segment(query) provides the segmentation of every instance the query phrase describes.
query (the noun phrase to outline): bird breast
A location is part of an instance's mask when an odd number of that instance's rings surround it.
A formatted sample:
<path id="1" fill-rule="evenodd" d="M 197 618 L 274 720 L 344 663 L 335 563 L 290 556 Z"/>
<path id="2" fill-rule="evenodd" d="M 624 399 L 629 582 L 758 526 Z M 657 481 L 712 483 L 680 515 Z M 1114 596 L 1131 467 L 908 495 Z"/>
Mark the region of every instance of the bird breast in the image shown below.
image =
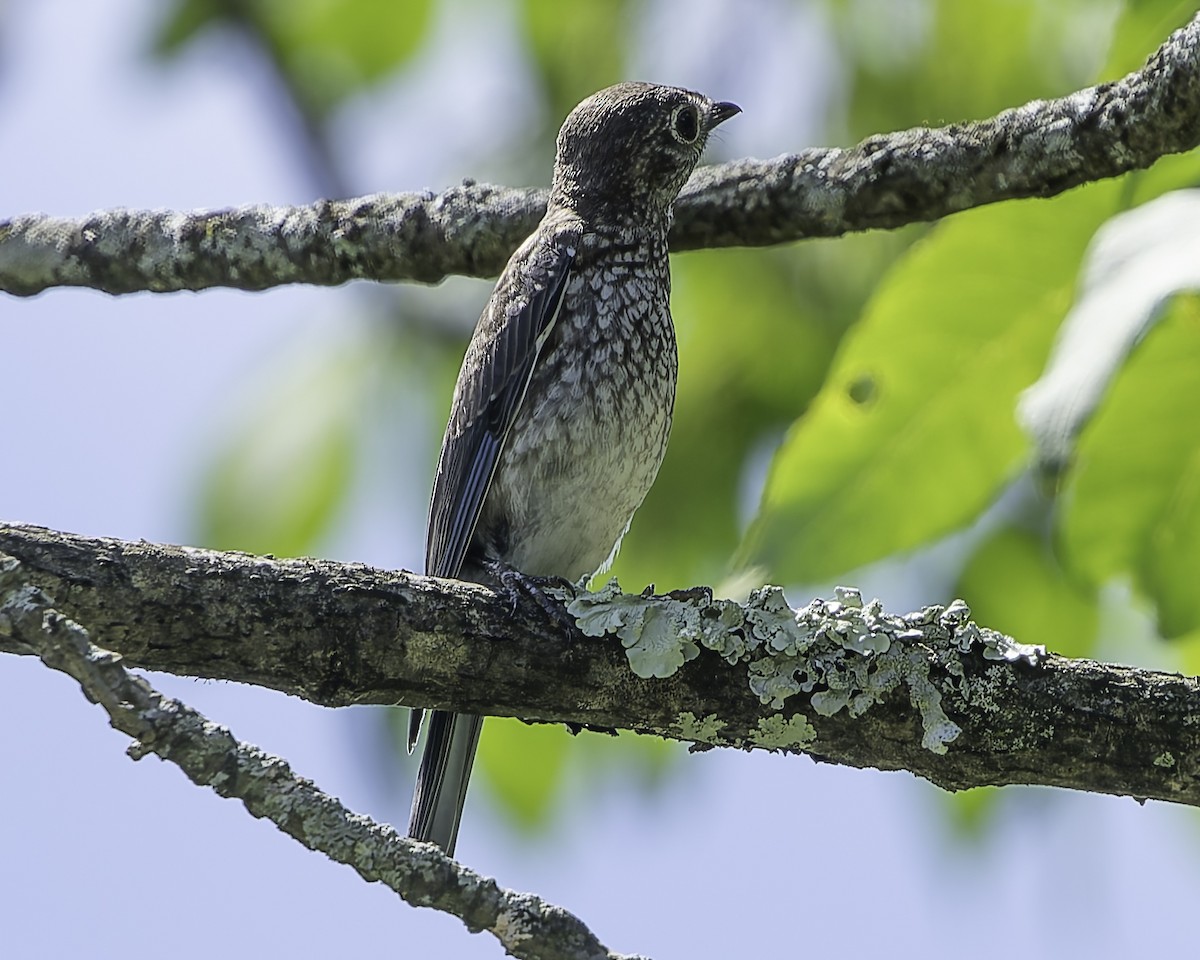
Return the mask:
<path id="1" fill-rule="evenodd" d="M 504 560 L 531 576 L 560 576 L 574 581 L 593 573 L 611 559 L 634 513 L 653 483 L 665 453 L 671 425 L 677 370 L 676 343 L 669 311 L 669 281 L 665 257 L 648 259 L 644 255 L 585 265 L 570 278 L 557 323 L 534 370 L 526 396 L 504 452 L 481 521 L 485 527 L 509 531 Z"/>

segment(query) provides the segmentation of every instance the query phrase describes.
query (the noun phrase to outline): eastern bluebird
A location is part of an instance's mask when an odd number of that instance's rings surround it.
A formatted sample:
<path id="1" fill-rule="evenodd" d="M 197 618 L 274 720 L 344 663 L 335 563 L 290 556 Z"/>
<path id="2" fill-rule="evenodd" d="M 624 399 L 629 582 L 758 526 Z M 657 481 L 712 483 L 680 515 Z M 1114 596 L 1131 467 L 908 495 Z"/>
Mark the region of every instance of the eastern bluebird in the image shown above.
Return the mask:
<path id="1" fill-rule="evenodd" d="M 741 108 L 683 89 L 644 83 L 622 83 L 589 96 L 570 113 L 560 130 L 547 215 L 507 263 L 480 318 L 459 373 L 433 486 L 427 533 L 426 574 L 493 584 L 533 577 L 558 577 L 574 582 L 607 566 L 660 468 L 670 433 L 677 372 L 676 340 L 669 308 L 668 234 L 674 201 L 696 165 L 711 131 Z M 452 856 L 482 717 L 434 710 L 418 774 L 409 827 L 410 837 L 434 842 Z M 419 732 L 420 712 L 414 710 L 409 749 Z"/>

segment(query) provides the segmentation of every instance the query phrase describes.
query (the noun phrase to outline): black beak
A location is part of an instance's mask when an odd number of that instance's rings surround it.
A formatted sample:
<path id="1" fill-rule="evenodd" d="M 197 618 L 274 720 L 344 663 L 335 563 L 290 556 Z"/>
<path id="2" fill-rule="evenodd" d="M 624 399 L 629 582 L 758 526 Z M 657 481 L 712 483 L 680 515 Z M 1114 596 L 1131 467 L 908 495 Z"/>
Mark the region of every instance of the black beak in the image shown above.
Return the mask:
<path id="1" fill-rule="evenodd" d="M 741 112 L 741 108 L 737 104 L 730 102 L 714 102 L 708 113 L 706 124 L 708 131 Z"/>

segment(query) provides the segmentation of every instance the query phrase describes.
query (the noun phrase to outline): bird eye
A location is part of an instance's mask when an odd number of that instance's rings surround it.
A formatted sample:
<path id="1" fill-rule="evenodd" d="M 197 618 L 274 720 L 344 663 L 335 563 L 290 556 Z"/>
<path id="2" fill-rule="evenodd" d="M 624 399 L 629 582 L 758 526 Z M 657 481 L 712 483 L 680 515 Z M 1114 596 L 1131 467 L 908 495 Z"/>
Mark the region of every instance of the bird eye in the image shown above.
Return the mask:
<path id="1" fill-rule="evenodd" d="M 671 121 L 673 134 L 684 143 L 690 144 L 695 142 L 699 134 L 699 117 L 696 108 L 690 104 L 683 104 L 674 111 Z"/>

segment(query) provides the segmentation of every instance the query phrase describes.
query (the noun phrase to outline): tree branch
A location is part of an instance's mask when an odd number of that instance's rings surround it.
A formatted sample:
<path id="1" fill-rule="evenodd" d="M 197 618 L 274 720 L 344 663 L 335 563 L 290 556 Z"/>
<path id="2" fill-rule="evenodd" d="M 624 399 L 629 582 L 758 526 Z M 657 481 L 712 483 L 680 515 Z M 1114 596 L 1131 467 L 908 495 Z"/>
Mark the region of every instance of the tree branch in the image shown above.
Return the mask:
<path id="1" fill-rule="evenodd" d="M 847 593 L 793 612 L 770 587 L 743 605 L 713 599 L 702 589 L 655 599 L 618 594 L 611 589 L 578 597 L 568 607 L 585 634 L 616 633 L 604 639 L 567 638 L 533 605 L 512 610 L 509 601 L 480 586 L 318 560 L 288 560 L 74 536 L 23 525 L 0 525 L 0 551 L 20 560 L 23 579 L 53 595 L 62 609 L 130 663 L 166 672 L 260 684 L 323 704 L 398 703 L 607 729 L 621 727 L 707 746 L 780 749 L 850 766 L 908 770 L 947 789 L 1010 783 L 1040 784 L 1200 805 L 1200 680 L 1048 655 L 971 624 L 961 604 L 895 618 Z M 0 621 L 0 651 L 29 654 L 29 648 Z"/>
<path id="2" fill-rule="evenodd" d="M 854 147 L 812 149 L 766 161 L 748 159 L 699 169 L 677 203 L 672 250 L 780 243 L 865 230 L 893 228 L 1008 199 L 1054 196 L 1074 186 L 1148 167 L 1163 156 L 1200 146 L 1200 13 L 1168 39 L 1138 72 L 1055 100 L 1033 102 L 982 121 L 873 136 Z M 356 279 L 436 283 L 449 275 L 493 276 L 545 211 L 546 192 L 467 183 L 440 193 L 384 194 L 291 208 L 261 205 L 216 212 L 104 211 L 79 219 L 26 215 L 0 222 L 0 291 L 29 296 L 53 286 L 85 286 L 108 292 L 199 290 L 217 285 L 252 290 L 290 283 L 333 285 Z"/>
<path id="3" fill-rule="evenodd" d="M 254 817 L 265 818 L 306 847 L 352 867 L 368 882 L 380 881 L 412 905 L 436 908 L 460 918 L 471 931 L 490 931 L 511 956 L 533 960 L 617 960 L 576 916 L 531 894 L 514 893 L 445 856 L 434 845 L 406 840 L 391 827 L 350 812 L 337 800 L 293 773 L 286 762 L 236 738 L 225 728 L 212 723 L 191 708 L 154 690 L 148 683 L 127 673 L 120 655 L 93 645 L 85 629 L 53 608 L 53 600 L 25 582 L 20 562 L 0 554 L 0 636 L 34 650 L 47 665 L 78 680 L 86 697 L 107 711 L 112 726 L 135 740 L 127 751 L 134 761 L 152 753 L 179 766 L 193 783 L 211 788 L 222 797 L 240 799 Z"/>

